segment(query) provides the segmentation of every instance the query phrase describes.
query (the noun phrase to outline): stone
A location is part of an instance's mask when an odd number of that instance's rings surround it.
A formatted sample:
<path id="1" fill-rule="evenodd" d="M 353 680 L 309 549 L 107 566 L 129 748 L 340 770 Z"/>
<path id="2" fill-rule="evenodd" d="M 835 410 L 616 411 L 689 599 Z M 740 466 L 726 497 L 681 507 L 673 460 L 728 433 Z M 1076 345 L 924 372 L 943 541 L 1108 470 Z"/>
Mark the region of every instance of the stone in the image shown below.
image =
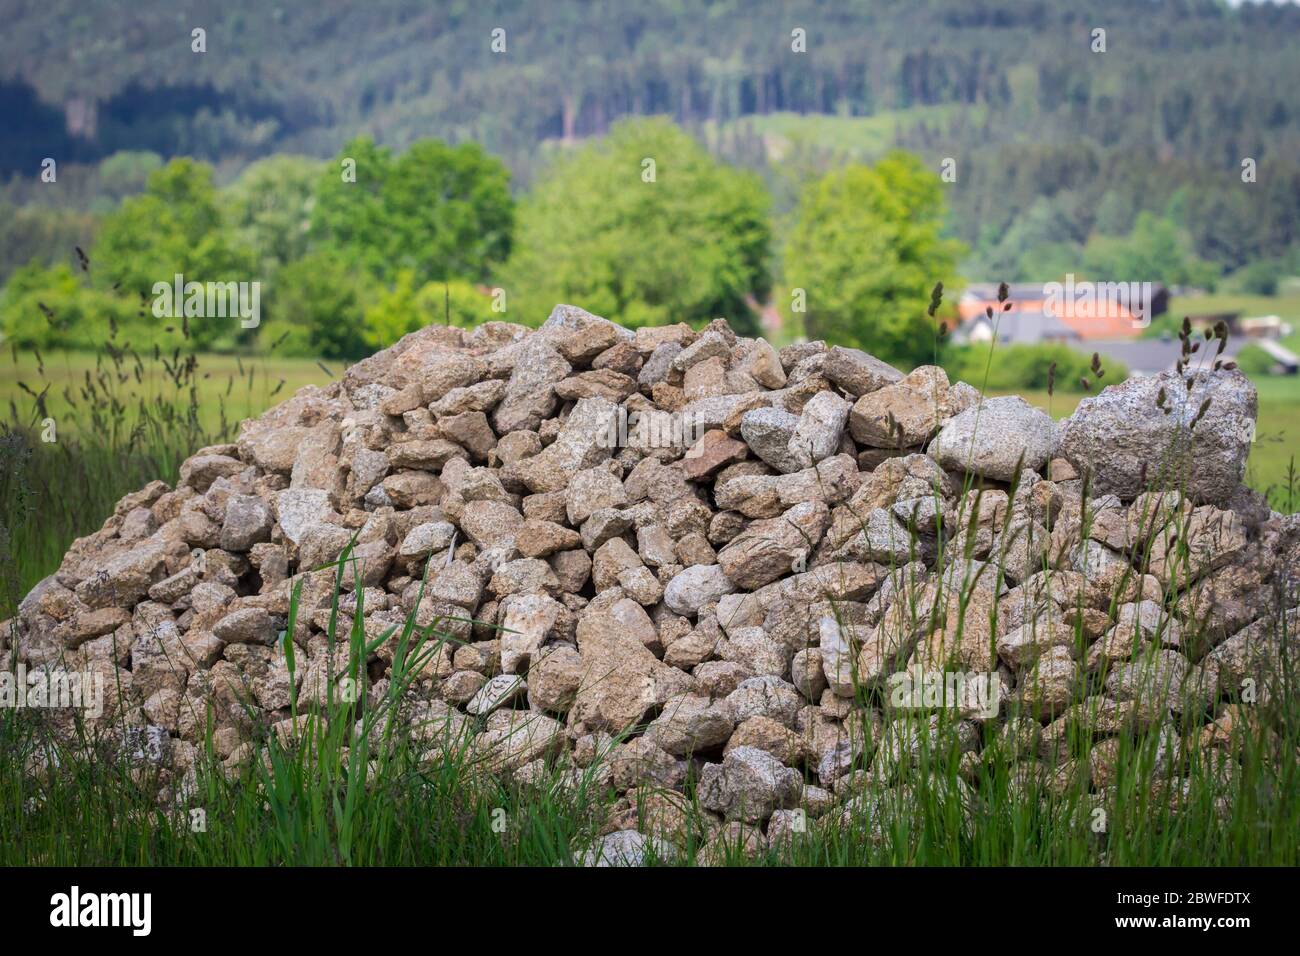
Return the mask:
<path id="1" fill-rule="evenodd" d="M 659 716 L 648 725 L 644 736 L 668 753 L 681 757 L 688 757 L 699 751 L 707 751 L 726 743 L 735 727 L 730 712 L 726 707 L 705 697 L 683 694 L 666 700 Z"/>
<path id="2" fill-rule="evenodd" d="M 1116 494 L 1126 503 L 1152 487 L 1177 487 L 1183 489 L 1195 504 L 1225 504 L 1242 481 L 1253 438 L 1258 406 L 1256 389 L 1244 374 L 1236 370 L 1193 372 L 1190 392 L 1177 372 L 1131 378 L 1120 384 L 1107 386 L 1099 395 L 1082 400 L 1074 413 L 1063 423 L 1060 453 L 1079 473 L 1090 473 L 1092 494 Z M 1191 427 L 1204 401 L 1210 404 L 1195 426 Z M 1163 390 L 1165 412 L 1157 403 Z"/>
<path id="3" fill-rule="evenodd" d="M 719 598 L 736 590 L 736 585 L 728 578 L 720 565 L 687 567 L 672 578 L 665 589 L 664 600 L 668 608 L 675 613 L 688 617 L 695 617 L 702 607 L 716 602 Z"/>
<path id="4" fill-rule="evenodd" d="M 589 729 L 618 734 L 641 722 L 650 709 L 689 689 L 690 679 L 683 673 L 659 661 L 636 636 L 629 634 L 626 624 L 608 611 L 587 611 L 579 619 L 576 636 L 583 667 L 582 681 L 570 712 L 570 719 Z"/>
<path id="5" fill-rule="evenodd" d="M 860 350 L 838 346 L 833 346 L 828 352 L 822 365 L 822 371 L 826 378 L 854 397 L 866 395 L 904 378 L 901 371 Z"/>
<path id="6" fill-rule="evenodd" d="M 745 413 L 741 420 L 741 433 L 746 443 L 755 455 L 781 473 L 795 472 L 807 466 L 804 457 L 792 452 L 791 444 L 801 419 L 781 409 L 769 407 L 754 409 Z"/>
<path id="7" fill-rule="evenodd" d="M 510 703 L 527 692 L 526 682 L 520 677 L 510 674 L 502 674 L 488 680 L 474 695 L 466 706 L 466 712 L 475 716 L 484 716 Z"/>
<path id="8" fill-rule="evenodd" d="M 567 612 L 559 602 L 544 594 L 524 593 L 509 596 L 502 601 L 503 613 L 500 636 L 501 667 L 505 674 L 524 673 L 529 664 L 537 655 L 548 636 Z"/>
<path id="9" fill-rule="evenodd" d="M 849 428 L 854 439 L 862 444 L 883 448 L 908 448 L 922 445 L 939 426 L 946 410 L 945 401 L 948 390 L 948 379 L 943 369 L 933 366 L 921 366 L 899 380 L 863 395 L 853 404 L 849 417 Z"/>
<path id="10" fill-rule="evenodd" d="M 554 387 L 572 372 L 572 366 L 541 337 L 525 340 L 524 348 L 507 382 L 504 394 L 492 415 L 492 425 L 495 432 L 500 435 L 519 430 L 537 430 L 543 420 L 553 412 L 558 402 Z"/>
<path id="11" fill-rule="evenodd" d="M 628 829 L 613 832 L 602 837 L 596 845 L 574 856 L 575 865 L 586 867 L 642 867 L 654 862 L 674 862 L 678 855 L 670 844 L 653 836 L 645 836 L 635 830 Z"/>
<path id="12" fill-rule="evenodd" d="M 697 792 L 701 805 L 724 815 L 726 819 L 754 823 L 765 821 L 776 810 L 797 807 L 803 780 L 798 772 L 783 765 L 768 753 L 753 747 L 741 746 L 725 754 L 722 764 L 706 764 L 701 772 Z"/>
<path id="13" fill-rule="evenodd" d="M 944 469 L 968 471 L 983 477 L 1003 481 L 1012 481 L 1020 467 L 1039 471 L 1056 452 L 1059 442 L 1057 425 L 1047 414 L 1015 396 L 987 399 L 979 405 L 949 419 L 928 447 L 928 454 Z"/>
<path id="14" fill-rule="evenodd" d="M 807 559 L 817 547 L 829 523 L 829 509 L 821 502 L 805 502 L 790 509 L 778 518 L 756 521 L 724 547 L 718 556 L 719 565 L 728 580 L 738 587 L 753 590 L 792 572 L 801 561 L 806 565 Z"/>
<path id="15" fill-rule="evenodd" d="M 749 447 L 743 442 L 733 439 L 720 429 L 713 429 L 705 433 L 684 455 L 681 464 L 682 471 L 686 478 L 695 481 L 703 480 L 725 466 L 745 459 L 748 455 Z"/>

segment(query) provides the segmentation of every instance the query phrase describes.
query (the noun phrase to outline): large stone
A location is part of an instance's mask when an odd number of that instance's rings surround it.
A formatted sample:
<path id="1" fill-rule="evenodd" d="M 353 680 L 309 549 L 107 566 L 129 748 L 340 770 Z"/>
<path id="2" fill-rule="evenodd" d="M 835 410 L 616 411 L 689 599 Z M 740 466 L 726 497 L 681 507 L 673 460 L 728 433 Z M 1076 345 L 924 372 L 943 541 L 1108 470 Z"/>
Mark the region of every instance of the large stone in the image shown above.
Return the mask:
<path id="1" fill-rule="evenodd" d="M 621 733 L 641 722 L 649 710 L 690 689 L 691 680 L 686 674 L 659 661 L 617 616 L 606 610 L 587 611 L 580 618 L 577 630 L 578 648 L 582 658 L 583 676 L 570 713 L 570 720 L 579 723 L 589 731 L 600 730 L 613 734 Z"/>
<path id="2" fill-rule="evenodd" d="M 776 810 L 797 806 L 803 777 L 796 771 L 783 765 L 768 753 L 753 747 L 742 746 L 729 751 L 721 764 L 706 764 L 701 773 L 697 790 L 701 806 L 721 813 L 728 819 L 753 823 L 765 821 Z"/>
<path id="3" fill-rule="evenodd" d="M 791 442 L 800 424 L 800 418 L 782 409 L 767 407 L 746 411 L 741 420 L 741 433 L 745 441 L 757 456 L 780 472 L 787 473 L 798 471 L 807 466 L 804 458 L 791 450 Z"/>
<path id="4" fill-rule="evenodd" d="M 683 570 L 673 577 L 665 589 L 664 600 L 668 608 L 674 613 L 693 618 L 701 608 L 736 590 L 736 585 L 728 578 L 721 565 L 696 565 Z"/>
<path id="5" fill-rule="evenodd" d="M 986 478 L 1010 482 L 1020 466 L 1038 472 L 1055 453 L 1059 440 L 1057 425 L 1047 414 L 1015 396 L 988 399 L 948 420 L 930 445 L 927 453 L 946 469 L 968 471 Z"/>
<path id="6" fill-rule="evenodd" d="M 645 736 L 669 754 L 684 757 L 720 746 L 731 736 L 734 723 L 728 708 L 705 697 L 687 694 L 677 696 L 665 702 L 661 714 L 648 726 Z"/>
<path id="7" fill-rule="evenodd" d="M 501 667 L 506 674 L 523 673 L 530 661 L 536 659 L 539 650 L 556 623 L 568 612 L 558 601 L 543 594 L 514 594 L 504 599 L 503 606 L 505 610 L 500 638 Z"/>
<path id="8" fill-rule="evenodd" d="M 838 346 L 833 346 L 826 355 L 822 365 L 822 371 L 826 378 L 854 397 L 865 395 L 904 378 L 901 371 L 860 350 Z"/>
<path id="9" fill-rule="evenodd" d="M 1150 487 L 1179 487 L 1196 503 L 1224 504 L 1235 493 L 1243 477 L 1254 434 L 1257 406 L 1256 389 L 1247 377 L 1237 370 L 1195 372 L 1190 392 L 1183 378 L 1173 372 L 1134 378 L 1106 388 L 1096 397 L 1084 399 L 1063 426 L 1060 452 L 1078 472 L 1091 474 L 1091 490 L 1094 495 L 1113 493 L 1128 502 Z M 1210 403 L 1193 428 L 1192 425 L 1205 401 Z M 1163 390 L 1165 411 L 1156 403 Z"/>
<path id="10" fill-rule="evenodd" d="M 756 521 L 727 545 L 718 555 L 719 564 L 728 579 L 740 588 L 752 590 L 790 573 L 804 570 L 809 557 L 819 544 L 829 522 L 829 510 L 823 502 L 805 502 L 786 511 L 781 517 Z"/>
<path id="11" fill-rule="evenodd" d="M 933 366 L 922 366 L 898 381 L 863 395 L 853 406 L 849 418 L 849 427 L 854 439 L 860 443 L 879 448 L 908 448 L 920 445 L 928 439 L 944 417 L 949 381 L 943 369 Z"/>
<path id="12" fill-rule="evenodd" d="M 810 467 L 835 454 L 838 449 L 850 411 L 850 404 L 832 391 L 821 391 L 812 397 L 804 406 L 789 443 L 789 449 L 802 468 Z"/>
<path id="13" fill-rule="evenodd" d="M 534 430 L 554 411 L 558 401 L 554 387 L 572 372 L 572 366 L 540 336 L 527 339 L 519 359 L 507 383 L 504 395 L 492 416 L 492 425 L 498 435 L 525 429 Z"/>

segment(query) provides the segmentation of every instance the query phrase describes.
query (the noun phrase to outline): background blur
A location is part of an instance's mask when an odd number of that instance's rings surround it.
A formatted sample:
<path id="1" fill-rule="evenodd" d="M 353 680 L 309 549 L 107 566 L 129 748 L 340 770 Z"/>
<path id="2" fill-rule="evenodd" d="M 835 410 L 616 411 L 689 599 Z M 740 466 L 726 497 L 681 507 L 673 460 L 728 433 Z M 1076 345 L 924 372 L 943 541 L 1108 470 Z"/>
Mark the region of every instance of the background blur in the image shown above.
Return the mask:
<path id="1" fill-rule="evenodd" d="M 1101 385 L 1174 366 L 1184 315 L 1197 332 L 1223 321 L 1233 332 L 1227 355 L 1257 380 L 1262 406 L 1250 481 L 1292 510 L 1300 334 L 1300 6 L 1192 0 L 805 2 L 368 2 L 0 0 L 0 329 L 11 365 L 0 385 L 12 435 L 53 420 L 66 438 L 115 431 L 155 448 L 149 478 L 168 471 L 170 444 L 229 438 L 236 422 L 428 322 L 542 321 L 556 302 L 571 302 L 631 326 L 726 317 L 739 329 L 783 344 L 803 336 L 859 346 L 905 367 L 931 362 L 992 392 L 1018 390 L 1059 416 Z M 228 318 L 155 319 L 152 288 L 180 273 L 188 280 L 258 282 L 262 319 L 255 329 Z M 1070 276 L 1079 283 L 1151 283 L 1150 324 L 1127 299 L 1059 317 L 1043 306 L 1044 284 Z M 1001 281 L 1011 283 L 1012 312 L 985 319 Z M 926 313 L 935 282 L 945 291 L 935 316 Z"/>

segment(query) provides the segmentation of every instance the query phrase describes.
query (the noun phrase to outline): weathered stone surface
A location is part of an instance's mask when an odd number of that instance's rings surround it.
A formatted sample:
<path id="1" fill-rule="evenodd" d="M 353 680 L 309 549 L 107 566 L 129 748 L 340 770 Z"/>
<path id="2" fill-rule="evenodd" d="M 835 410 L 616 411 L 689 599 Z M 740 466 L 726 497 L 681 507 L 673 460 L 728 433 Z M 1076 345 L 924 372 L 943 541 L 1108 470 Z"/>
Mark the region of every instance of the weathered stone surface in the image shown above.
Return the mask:
<path id="1" fill-rule="evenodd" d="M 554 387 L 572 372 L 572 366 L 542 338 L 528 339 L 507 383 L 503 397 L 492 415 L 492 425 L 497 434 L 502 434 L 523 429 L 536 430 L 543 420 L 553 412 L 558 401 Z"/>
<path id="2" fill-rule="evenodd" d="M 1055 453 L 1059 444 L 1058 427 L 1046 413 L 1028 404 L 1020 397 L 991 398 L 948 420 L 929 447 L 928 452 L 943 468 L 969 471 L 984 477 L 1009 482 L 1021 466 L 1037 472 Z"/>
<path id="3" fill-rule="evenodd" d="M 1105 388 L 1098 396 L 1084 399 L 1063 426 L 1060 453 L 1077 471 L 1091 474 L 1093 494 L 1114 493 L 1127 502 L 1149 487 L 1183 487 L 1194 503 L 1224 504 L 1241 483 L 1254 434 L 1258 405 L 1256 390 L 1247 377 L 1239 371 L 1218 370 L 1189 373 L 1194 381 L 1189 392 L 1183 378 L 1172 372 L 1134 378 Z M 1205 401 L 1210 403 L 1193 429 L 1192 424 Z M 1156 403 L 1164 392 L 1163 409 Z"/>
<path id="4" fill-rule="evenodd" d="M 903 373 L 891 366 L 860 350 L 837 346 L 833 346 L 826 355 L 821 369 L 826 378 L 853 396 L 863 396 L 902 379 Z"/>
<path id="5" fill-rule="evenodd" d="M 701 773 L 698 788 L 700 805 L 723 814 L 729 820 L 739 820 L 752 823 L 764 821 L 776 810 L 797 806 L 802 780 L 798 772 L 784 766 L 768 753 L 753 747 L 739 747 L 726 754 L 721 764 L 706 764 Z"/>
<path id="6" fill-rule="evenodd" d="M 821 502 L 806 502 L 789 509 L 779 518 L 757 521 L 730 542 L 718 555 L 719 565 L 729 581 L 741 588 L 753 590 L 794 571 L 800 563 L 806 564 L 808 556 L 816 549 L 829 522 L 829 509 Z"/>
<path id="7" fill-rule="evenodd" d="M 720 565 L 687 567 L 672 578 L 665 590 L 664 599 L 667 606 L 674 613 L 693 618 L 703 606 L 715 602 L 724 595 L 736 591 L 736 585 L 728 577 Z"/>
<path id="8" fill-rule="evenodd" d="M 686 694 L 674 697 L 665 702 L 661 714 L 646 728 L 646 737 L 669 754 L 684 757 L 720 746 L 728 740 L 734 728 L 734 723 L 728 708 L 705 697 Z"/>
<path id="9" fill-rule="evenodd" d="M 800 422 L 799 418 L 781 409 L 768 407 L 756 409 L 746 412 L 741 419 L 741 434 L 754 454 L 780 472 L 787 473 L 797 471 L 807 466 L 803 457 L 791 450 L 791 442 L 795 435 Z"/>
<path id="10" fill-rule="evenodd" d="M 582 682 L 576 694 L 570 718 L 591 730 L 602 730 L 613 734 L 620 733 L 642 721 L 648 710 L 689 689 L 690 681 L 688 676 L 656 659 L 640 640 L 628 633 L 627 626 L 608 611 L 588 611 L 580 618 L 577 629 L 577 641 L 583 664 Z"/>
<path id="11" fill-rule="evenodd" d="M 860 443 L 879 448 L 909 448 L 923 444 L 937 428 L 945 415 L 948 386 L 947 374 L 936 366 L 922 366 L 897 381 L 862 395 L 852 407 L 849 418 L 849 427 L 854 439 Z"/>

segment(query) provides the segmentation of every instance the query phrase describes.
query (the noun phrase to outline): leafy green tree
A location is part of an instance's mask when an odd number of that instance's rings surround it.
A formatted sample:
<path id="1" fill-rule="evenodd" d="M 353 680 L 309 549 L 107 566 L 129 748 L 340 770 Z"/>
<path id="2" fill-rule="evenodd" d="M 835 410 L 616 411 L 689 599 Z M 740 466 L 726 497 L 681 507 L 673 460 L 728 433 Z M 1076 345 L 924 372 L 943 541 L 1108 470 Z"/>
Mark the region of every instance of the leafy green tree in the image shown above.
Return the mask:
<path id="1" fill-rule="evenodd" d="M 1067 272 L 1078 271 L 1080 247 L 1061 238 L 1069 235 L 1069 222 L 1050 200 L 1040 198 L 1022 215 L 1013 220 L 1005 229 L 990 227 L 981 237 L 979 248 L 967 273 L 977 275 L 989 281 L 1046 281 L 1062 278 Z"/>
<path id="2" fill-rule="evenodd" d="M 1125 237 L 1092 235 L 1083 249 L 1083 266 L 1091 278 L 1108 281 L 1157 281 L 1170 285 L 1212 286 L 1219 273 L 1217 267 L 1198 259 L 1191 250 L 1190 243 L 1173 222 L 1150 212 L 1144 212 L 1138 215 L 1131 233 Z"/>
<path id="3" fill-rule="evenodd" d="M 131 299 L 152 299 L 155 283 L 171 283 L 178 273 L 188 282 L 256 281 L 250 253 L 234 239 L 222 217 L 210 167 L 185 159 L 176 159 L 150 175 L 145 193 L 126 200 L 117 211 L 106 218 L 90 256 L 96 285 Z M 242 333 L 238 322 L 218 317 L 205 317 L 188 322 L 191 346 L 200 350 L 230 344 Z"/>
<path id="4" fill-rule="evenodd" d="M 722 315 L 745 326 L 753 321 L 745 296 L 765 297 L 770 287 L 767 263 L 770 235 L 767 194 L 757 176 L 719 164 L 693 139 L 668 120 L 659 118 L 616 123 L 609 136 L 557 159 L 520 206 L 515 252 L 503 273 L 511 315 L 531 324 L 542 320 L 556 303 L 568 301 L 630 326 L 707 321 Z"/>
<path id="5" fill-rule="evenodd" d="M 320 176 L 321 162 L 307 157 L 292 155 L 277 155 L 251 164 L 224 193 L 229 223 L 238 233 L 240 242 L 249 248 L 262 275 L 268 278 L 275 269 L 304 255 L 307 251 L 315 189 Z"/>
<path id="6" fill-rule="evenodd" d="M 319 177 L 311 225 L 313 237 L 345 252 L 377 278 L 391 283 L 402 269 L 411 270 L 417 283 L 456 277 L 480 279 L 509 254 L 514 208 L 509 192 L 509 175 L 504 165 L 473 142 L 452 146 L 436 140 L 420 140 L 398 158 L 366 137 L 351 141 Z M 355 162 L 355 182 L 345 178 L 345 162 Z"/>
<path id="7" fill-rule="evenodd" d="M 850 165 L 809 184 L 803 192 L 793 230 L 783 254 L 783 278 L 790 290 L 803 289 L 807 299 L 803 322 L 807 336 L 860 347 L 895 362 L 913 365 L 933 357 L 935 331 L 926 314 L 931 288 L 941 280 L 951 291 L 962 244 L 943 236 L 945 210 L 941 182 L 913 155 L 894 152 L 874 166 Z"/>
<path id="8" fill-rule="evenodd" d="M 321 248 L 279 269 L 268 300 L 268 315 L 261 328 L 262 341 L 271 343 L 279 354 L 330 359 L 356 359 L 368 353 L 363 316 L 365 304 L 372 296 L 371 280 L 356 271 L 341 253 Z"/>
<path id="9" fill-rule="evenodd" d="M 120 344 L 128 340 L 140 347 L 147 328 L 136 307 L 125 298 L 86 285 L 66 262 L 46 267 L 34 261 L 14 271 L 0 296 L 0 324 L 5 344 L 46 349 L 55 347 L 97 349 L 112 337 Z"/>
<path id="10" fill-rule="evenodd" d="M 365 310 L 364 319 L 366 342 L 376 349 L 392 345 L 403 336 L 427 325 L 446 324 L 469 328 L 501 316 L 493 314 L 491 295 L 462 280 L 428 283 L 417 289 L 412 270 L 401 270 L 391 289 L 380 292 L 374 303 Z"/>
<path id="11" fill-rule="evenodd" d="M 148 177 L 163 166 L 162 157 L 152 151 L 118 151 L 105 158 L 99 165 L 98 171 L 101 188 L 106 198 L 116 201 L 143 191 L 147 187 Z"/>

